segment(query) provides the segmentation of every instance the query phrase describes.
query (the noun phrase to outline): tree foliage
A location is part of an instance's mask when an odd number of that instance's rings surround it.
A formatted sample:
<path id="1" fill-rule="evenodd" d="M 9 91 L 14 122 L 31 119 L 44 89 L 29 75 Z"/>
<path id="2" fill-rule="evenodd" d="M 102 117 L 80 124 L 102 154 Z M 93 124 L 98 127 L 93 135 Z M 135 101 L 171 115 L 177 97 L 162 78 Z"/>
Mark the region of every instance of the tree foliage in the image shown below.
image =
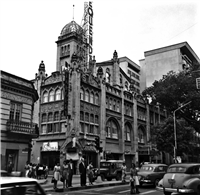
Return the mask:
<path id="1" fill-rule="evenodd" d="M 175 110 L 183 105 L 187 102 L 191 101 L 191 103 L 177 111 L 175 115 L 185 118 L 196 130 L 200 132 L 200 90 L 197 89 L 196 82 L 196 78 L 200 76 L 200 71 L 196 70 L 197 66 L 193 66 L 193 68 L 190 72 L 186 74 L 184 71 L 176 73 L 173 71 L 168 72 L 167 75 L 164 75 L 163 78 L 158 81 L 155 81 L 152 85 L 152 86 L 143 91 L 143 95 L 152 100 L 151 104 L 155 104 L 154 105 L 158 104 L 162 107 L 166 109 L 172 114 Z"/>
<path id="2" fill-rule="evenodd" d="M 151 128 L 151 137 L 150 141 L 155 145 L 159 151 L 163 151 L 168 153 L 172 155 L 173 157 L 174 151 L 175 142 L 174 129 L 174 124 L 173 117 L 170 117 L 166 119 L 165 123 L 161 124 L 159 124 Z M 193 150 L 193 146 L 192 142 L 194 130 L 191 126 L 189 126 L 185 120 L 179 119 L 176 123 L 177 146 L 177 154 L 181 156 L 183 152 L 187 154 L 188 153 L 189 153 Z"/>

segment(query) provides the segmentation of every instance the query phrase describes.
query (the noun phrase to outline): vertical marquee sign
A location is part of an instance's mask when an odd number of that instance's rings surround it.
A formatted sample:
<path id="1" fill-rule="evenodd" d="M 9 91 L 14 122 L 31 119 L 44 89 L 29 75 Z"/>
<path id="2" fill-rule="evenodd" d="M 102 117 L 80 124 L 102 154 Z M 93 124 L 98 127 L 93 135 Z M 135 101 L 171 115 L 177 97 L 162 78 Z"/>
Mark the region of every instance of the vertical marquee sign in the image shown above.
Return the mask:
<path id="1" fill-rule="evenodd" d="M 88 38 L 89 46 L 89 60 L 92 60 L 93 46 L 93 13 L 92 2 L 89 2 L 88 11 L 87 9 L 88 13 L 88 18 L 89 22 L 88 20 L 89 24 L 88 24 L 89 26 L 89 40 Z"/>

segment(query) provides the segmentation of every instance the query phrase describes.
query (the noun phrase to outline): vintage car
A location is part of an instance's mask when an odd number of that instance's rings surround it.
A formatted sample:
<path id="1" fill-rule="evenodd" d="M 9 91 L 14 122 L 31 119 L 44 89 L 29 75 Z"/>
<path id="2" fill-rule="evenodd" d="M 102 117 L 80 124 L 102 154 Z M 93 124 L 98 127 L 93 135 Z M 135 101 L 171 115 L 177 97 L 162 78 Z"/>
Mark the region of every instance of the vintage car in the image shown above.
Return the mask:
<path id="1" fill-rule="evenodd" d="M 107 179 L 107 181 L 111 181 L 112 179 L 121 180 L 122 176 L 122 170 L 121 168 L 124 161 L 122 160 L 101 160 L 100 165 L 100 170 L 96 169 L 95 171 L 94 169 L 94 180 L 96 180 L 98 176 L 100 176 L 102 181 L 106 181 L 104 180 Z"/>
<path id="2" fill-rule="evenodd" d="M 193 194 L 200 195 L 200 163 L 189 163 L 191 164 L 185 163 L 176 163 L 178 164 L 174 164 L 170 165 L 168 169 L 166 174 L 164 175 L 163 179 L 159 182 L 157 187 L 155 188 L 159 191 L 162 191 L 165 195 L 178 194 Z"/>
<path id="3" fill-rule="evenodd" d="M 3 177 L 10 176 L 10 174 L 5 170 L 0 170 L 0 176 Z"/>
<path id="4" fill-rule="evenodd" d="M 142 186 L 144 184 L 151 184 L 155 186 L 157 186 L 158 182 L 162 179 L 167 170 L 168 166 L 165 164 L 143 164 L 138 173 L 139 183 L 140 181 L 140 186 Z"/>
<path id="5" fill-rule="evenodd" d="M 27 195 L 29 194 L 46 195 L 45 191 L 43 189 L 37 181 L 37 180 L 29 178 L 21 177 L 0 177 L 0 181 L 1 195 Z"/>

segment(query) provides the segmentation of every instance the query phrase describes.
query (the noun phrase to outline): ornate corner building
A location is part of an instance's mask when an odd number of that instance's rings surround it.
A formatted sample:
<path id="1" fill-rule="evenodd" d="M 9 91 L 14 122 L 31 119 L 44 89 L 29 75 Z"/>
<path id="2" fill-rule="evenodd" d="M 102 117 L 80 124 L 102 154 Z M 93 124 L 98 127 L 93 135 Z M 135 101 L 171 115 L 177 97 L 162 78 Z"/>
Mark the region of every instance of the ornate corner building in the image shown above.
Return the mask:
<path id="1" fill-rule="evenodd" d="M 45 75 L 45 66 L 43 62 L 39 65 L 38 73 L 33 81 L 38 91 L 40 98 L 37 111 L 39 115 L 35 114 L 39 121 L 40 136 L 33 141 L 33 145 L 32 162 L 47 164 L 51 170 L 57 161 L 61 162 L 65 159 L 72 159 L 74 164 L 75 172 L 78 173 L 77 167 L 80 156 L 84 156 L 87 163 L 91 160 L 96 167 L 101 159 L 106 159 L 125 160 L 129 169 L 132 162 L 152 161 L 151 146 L 148 142 L 150 137 L 150 115 L 155 114 L 158 122 L 166 117 L 166 113 L 159 110 L 153 112 L 147 101 L 140 95 L 140 67 L 127 57 L 118 58 L 118 53 L 114 51 L 112 59 L 108 61 L 97 63 L 93 55 L 87 63 L 87 49 L 88 45 L 83 36 L 83 29 L 74 20 L 63 27 L 57 42 L 57 56 L 56 71 L 49 76 Z M 99 139 L 99 143 L 95 140 Z"/>

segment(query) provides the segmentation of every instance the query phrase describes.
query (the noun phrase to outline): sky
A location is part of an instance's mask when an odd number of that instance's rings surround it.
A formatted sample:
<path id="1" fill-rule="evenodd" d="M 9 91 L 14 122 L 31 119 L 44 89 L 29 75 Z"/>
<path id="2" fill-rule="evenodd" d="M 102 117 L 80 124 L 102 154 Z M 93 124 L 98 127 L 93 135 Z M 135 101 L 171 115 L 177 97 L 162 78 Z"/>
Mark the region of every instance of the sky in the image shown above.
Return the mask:
<path id="1" fill-rule="evenodd" d="M 106 61 L 112 59 L 114 50 L 118 52 L 118 57 L 127 57 L 139 65 L 139 60 L 144 59 L 144 52 L 155 49 L 187 41 L 196 54 L 200 57 L 200 1 L 198 0 L 141 0 L 93 0 L 93 54 L 98 62 Z M 39 67 L 40 62 L 43 60 L 46 68 L 46 73 L 49 75 L 56 70 L 56 59 L 57 47 L 56 43 L 63 27 L 74 19 L 81 26 L 84 13 L 84 0 L 0 0 L 0 69 L 28 80 L 34 79 Z"/>

